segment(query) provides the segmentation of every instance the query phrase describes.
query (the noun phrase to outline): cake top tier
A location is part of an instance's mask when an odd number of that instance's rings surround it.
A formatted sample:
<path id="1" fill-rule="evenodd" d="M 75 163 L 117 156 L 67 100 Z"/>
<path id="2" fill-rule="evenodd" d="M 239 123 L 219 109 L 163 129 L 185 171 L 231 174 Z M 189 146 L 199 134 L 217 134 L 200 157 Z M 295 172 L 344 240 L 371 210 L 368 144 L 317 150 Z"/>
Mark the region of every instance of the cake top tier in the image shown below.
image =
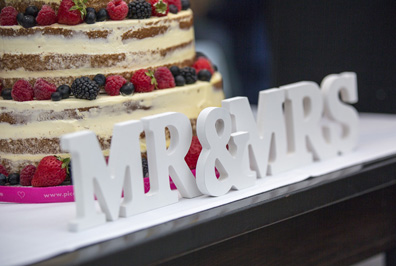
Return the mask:
<path id="1" fill-rule="evenodd" d="M 0 0 L 0 9 L 4 8 L 6 6 L 12 6 L 19 12 L 24 12 L 27 7 L 30 6 L 35 6 L 39 8 L 39 9 L 44 5 L 49 5 L 55 10 L 57 10 L 61 2 L 61 0 Z M 88 0 L 86 4 L 87 6 L 95 8 L 95 9 L 106 8 L 107 4 L 108 4 L 109 0 Z"/>

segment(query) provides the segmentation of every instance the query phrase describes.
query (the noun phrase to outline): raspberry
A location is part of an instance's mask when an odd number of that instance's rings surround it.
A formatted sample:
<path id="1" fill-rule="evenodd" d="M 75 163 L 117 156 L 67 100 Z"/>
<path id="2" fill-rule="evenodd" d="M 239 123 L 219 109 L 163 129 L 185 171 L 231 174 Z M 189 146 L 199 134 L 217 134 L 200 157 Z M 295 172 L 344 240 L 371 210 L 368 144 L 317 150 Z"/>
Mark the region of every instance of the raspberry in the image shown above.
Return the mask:
<path id="1" fill-rule="evenodd" d="M 2 9 L 0 13 L 0 25 L 5 26 L 7 26 L 18 25 L 17 21 L 17 17 L 18 13 L 15 8 L 11 6 L 7 6 Z"/>
<path id="2" fill-rule="evenodd" d="M 181 0 L 168 0 L 168 4 L 171 5 L 175 5 L 177 8 L 179 13 L 182 9 Z"/>
<path id="3" fill-rule="evenodd" d="M 15 101 L 29 101 L 33 100 L 34 96 L 34 93 L 33 88 L 28 81 L 24 80 L 18 80 L 13 86 L 11 93 L 12 97 Z"/>
<path id="4" fill-rule="evenodd" d="M 168 0 L 151 0 L 152 12 L 152 16 L 162 17 L 167 15 L 169 11 L 169 7 Z"/>
<path id="5" fill-rule="evenodd" d="M 43 5 L 36 18 L 36 21 L 38 25 L 42 26 L 49 25 L 53 24 L 57 22 L 57 17 L 55 11 L 48 5 Z"/>
<path id="6" fill-rule="evenodd" d="M 199 71 L 204 69 L 209 70 L 212 75 L 214 72 L 214 70 L 210 61 L 207 59 L 203 57 L 199 57 L 195 62 L 193 65 L 193 68 L 195 68 L 197 73 L 199 73 Z"/>
<path id="7" fill-rule="evenodd" d="M 193 136 L 190 148 L 186 156 L 185 155 L 185 160 L 190 169 L 195 169 L 196 167 L 197 161 L 201 152 L 202 148 L 202 147 L 197 136 Z"/>
<path id="8" fill-rule="evenodd" d="M 51 99 L 51 94 L 56 91 L 57 88 L 56 85 L 48 82 L 43 79 L 39 78 L 35 83 L 33 88 L 34 92 L 34 95 L 37 100 L 47 100 Z"/>
<path id="9" fill-rule="evenodd" d="M 123 20 L 127 15 L 129 10 L 128 6 L 125 1 L 119 0 L 114 0 L 110 2 L 109 2 L 106 9 L 108 11 L 109 17 L 113 20 Z"/>
<path id="10" fill-rule="evenodd" d="M 175 87 L 175 81 L 173 76 L 171 72 L 168 68 L 164 67 L 159 67 L 156 71 L 154 75 L 156 80 L 157 80 L 158 85 L 157 86 L 158 89 L 162 89 L 171 88 Z"/>
<path id="11" fill-rule="evenodd" d="M 122 76 L 118 75 L 114 75 L 106 78 L 105 90 L 108 95 L 112 96 L 119 95 L 121 87 L 127 82 Z"/>
<path id="12" fill-rule="evenodd" d="M 20 173 L 20 185 L 25 186 L 31 186 L 31 181 L 33 177 L 36 170 L 36 167 L 33 165 L 28 165 L 24 167 Z"/>
<path id="13" fill-rule="evenodd" d="M 77 5 L 71 0 L 62 0 L 58 10 L 58 24 L 75 25 L 83 22 L 83 13 L 84 7 Z M 69 10 L 72 8 L 78 8 L 75 10 Z"/>
<path id="14" fill-rule="evenodd" d="M 6 176 L 10 175 L 9 174 L 5 167 L 2 165 L 0 165 L 0 174 L 2 174 Z"/>
<path id="15" fill-rule="evenodd" d="M 136 71 L 132 77 L 131 80 L 135 87 L 135 92 L 149 92 L 153 91 L 157 82 L 152 72 L 145 69 L 141 69 L 137 71 Z"/>

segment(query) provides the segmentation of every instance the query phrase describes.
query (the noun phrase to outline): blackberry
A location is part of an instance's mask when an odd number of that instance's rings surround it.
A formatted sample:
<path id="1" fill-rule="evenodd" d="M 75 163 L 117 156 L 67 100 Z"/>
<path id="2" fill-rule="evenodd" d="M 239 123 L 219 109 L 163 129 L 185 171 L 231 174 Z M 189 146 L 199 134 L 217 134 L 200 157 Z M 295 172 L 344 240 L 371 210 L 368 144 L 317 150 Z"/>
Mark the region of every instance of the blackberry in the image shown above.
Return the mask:
<path id="1" fill-rule="evenodd" d="M 0 174 L 0 186 L 2 186 L 6 185 L 7 181 L 7 177 L 3 174 Z"/>
<path id="2" fill-rule="evenodd" d="M 143 173 L 143 177 L 147 177 L 149 176 L 148 167 L 148 163 L 147 158 L 143 157 L 142 158 L 142 165 Z"/>
<path id="3" fill-rule="evenodd" d="M 85 18 L 85 22 L 88 24 L 93 24 L 95 23 L 97 19 L 96 17 L 96 13 L 94 12 L 88 12 Z"/>
<path id="4" fill-rule="evenodd" d="M 203 69 L 199 71 L 198 76 L 198 80 L 205 81 L 210 81 L 210 80 L 212 76 L 211 72 L 210 71 L 206 69 Z"/>
<path id="5" fill-rule="evenodd" d="M 4 100 L 12 100 L 11 89 L 4 89 L 1 91 L 1 95 Z"/>
<path id="6" fill-rule="evenodd" d="M 169 6 L 169 12 L 175 14 L 179 13 L 178 12 L 178 10 L 177 6 L 176 6 L 172 4 L 170 5 Z"/>
<path id="7" fill-rule="evenodd" d="M 134 83 L 128 82 L 122 86 L 120 90 L 120 91 L 122 95 L 129 95 L 133 94 L 135 89 L 133 84 Z"/>
<path id="8" fill-rule="evenodd" d="M 175 82 L 176 86 L 184 86 L 186 82 L 185 78 L 181 75 L 179 75 L 175 77 Z"/>
<path id="9" fill-rule="evenodd" d="M 108 20 L 109 16 L 107 10 L 104 8 L 101 9 L 96 12 L 96 21 L 99 22 L 105 21 Z"/>
<path id="10" fill-rule="evenodd" d="M 192 84 L 196 82 L 197 81 L 197 77 L 196 70 L 194 68 L 190 67 L 185 67 L 181 69 L 181 75 L 185 78 L 186 84 Z"/>
<path id="11" fill-rule="evenodd" d="M 94 82 L 96 82 L 96 84 L 100 87 L 105 85 L 106 81 L 106 77 L 102 74 L 97 74 L 93 79 Z"/>
<path id="12" fill-rule="evenodd" d="M 150 3 L 145 1 L 146 0 L 134 0 L 128 4 L 129 10 L 128 14 L 128 18 L 133 19 L 144 19 L 149 18 L 151 17 L 152 9 L 152 8 Z"/>
<path id="13" fill-rule="evenodd" d="M 61 85 L 57 88 L 57 92 L 61 93 L 62 99 L 66 99 L 69 98 L 70 94 L 71 94 L 71 90 L 69 86 L 64 84 L 62 85 Z"/>
<path id="14" fill-rule="evenodd" d="M 180 68 L 177 66 L 171 66 L 170 69 L 171 72 L 174 77 L 178 76 L 179 74 L 180 76 Z"/>
<path id="15" fill-rule="evenodd" d="M 182 10 L 186 10 L 190 8 L 190 1 L 188 0 L 181 0 L 182 8 Z"/>
<path id="16" fill-rule="evenodd" d="M 62 98 L 62 94 L 59 92 L 56 91 L 52 93 L 51 96 L 51 100 L 54 101 L 60 101 Z"/>
<path id="17" fill-rule="evenodd" d="M 28 6 L 25 10 L 24 16 L 25 15 L 29 15 L 35 17 L 37 17 L 39 10 L 36 6 Z"/>
<path id="18" fill-rule="evenodd" d="M 9 174 L 8 179 L 8 183 L 9 181 L 10 185 L 18 185 L 20 181 L 20 175 L 17 173 L 13 173 Z"/>
<path id="19" fill-rule="evenodd" d="M 100 89 L 99 89 L 98 85 L 87 77 L 83 77 L 75 79 L 72 85 L 71 90 L 73 94 L 76 98 L 83 99 L 92 100 L 96 99 Z"/>

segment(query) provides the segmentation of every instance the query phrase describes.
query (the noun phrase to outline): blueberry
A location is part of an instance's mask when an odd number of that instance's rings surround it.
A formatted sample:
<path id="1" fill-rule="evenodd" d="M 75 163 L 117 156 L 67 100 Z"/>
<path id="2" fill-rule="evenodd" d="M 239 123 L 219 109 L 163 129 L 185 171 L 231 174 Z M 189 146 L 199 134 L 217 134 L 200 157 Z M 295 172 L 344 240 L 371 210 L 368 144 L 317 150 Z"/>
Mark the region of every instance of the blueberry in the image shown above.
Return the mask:
<path id="1" fill-rule="evenodd" d="M 199 71 L 198 76 L 198 80 L 205 81 L 210 81 L 210 80 L 212 76 L 211 72 L 209 70 L 203 69 Z"/>
<path id="2" fill-rule="evenodd" d="M 24 16 L 25 15 L 26 17 L 27 15 L 31 16 L 36 17 L 39 11 L 39 9 L 35 6 L 28 6 L 25 10 Z"/>
<path id="3" fill-rule="evenodd" d="M 17 20 L 20 24 L 22 26 L 25 28 L 30 28 L 36 26 L 36 24 L 35 17 L 31 15 L 24 15 L 21 18 L 18 13 L 17 19 Z M 18 17 L 19 16 L 19 19 Z"/>
<path id="4" fill-rule="evenodd" d="M 62 99 L 62 95 L 61 93 L 56 91 L 57 92 L 53 92 L 51 95 L 52 102 L 53 101 L 60 101 Z"/>
<path id="5" fill-rule="evenodd" d="M 7 181 L 7 177 L 3 174 L 0 174 L 0 186 L 2 186 L 6 185 Z"/>
<path id="6" fill-rule="evenodd" d="M 96 17 L 96 13 L 94 12 L 88 12 L 86 16 L 85 21 L 88 24 L 93 24 L 95 23 L 97 18 Z"/>
<path id="7" fill-rule="evenodd" d="M 57 88 L 57 93 L 58 91 L 61 95 L 63 100 L 64 99 L 70 98 L 69 97 L 71 93 L 71 89 L 70 86 L 64 84 L 62 85 Z"/>
<path id="8" fill-rule="evenodd" d="M 182 10 L 186 10 L 190 8 L 190 4 L 189 0 L 181 0 L 182 8 Z"/>
<path id="9" fill-rule="evenodd" d="M 95 81 L 97 85 L 100 86 L 104 86 L 106 82 L 106 77 L 102 74 L 97 74 L 93 79 L 94 83 Z"/>
<path id="10" fill-rule="evenodd" d="M 143 177 L 148 177 L 149 175 L 148 167 L 148 163 L 147 158 L 143 157 L 142 158 L 142 165 L 143 173 Z"/>
<path id="11" fill-rule="evenodd" d="M 133 94 L 133 93 L 135 89 L 133 83 L 129 82 L 128 82 L 122 86 L 120 90 L 121 94 L 124 95 L 129 95 Z"/>
<path id="12" fill-rule="evenodd" d="M 175 77 L 175 80 L 176 86 L 184 86 L 186 82 L 185 79 L 182 75 L 179 75 Z"/>
<path id="13" fill-rule="evenodd" d="M 10 175 L 9 173 L 8 180 L 11 186 L 12 185 L 18 185 L 20 181 L 20 177 L 19 173 L 11 173 Z"/>
<path id="14" fill-rule="evenodd" d="M 24 18 L 24 14 L 22 13 L 18 13 L 17 17 L 17 21 L 19 25 L 22 25 L 22 21 Z"/>
<path id="15" fill-rule="evenodd" d="M 215 72 L 219 71 L 218 70 L 218 69 L 217 65 L 214 64 L 212 65 Z"/>
<path id="16" fill-rule="evenodd" d="M 87 7 L 86 10 L 87 14 L 91 12 L 96 13 L 95 9 L 91 7 Z"/>
<path id="17" fill-rule="evenodd" d="M 3 89 L 1 92 L 1 96 L 2 96 L 4 100 L 12 100 L 11 89 L 7 88 L 9 89 Z"/>
<path id="18" fill-rule="evenodd" d="M 108 17 L 108 13 L 106 9 L 103 8 L 99 10 L 96 14 L 96 21 L 100 22 L 103 21 L 107 20 L 109 16 Z"/>
<path id="19" fill-rule="evenodd" d="M 179 74 L 180 76 L 180 68 L 177 66 L 171 66 L 170 69 L 171 72 L 174 77 L 178 76 Z"/>
<path id="20" fill-rule="evenodd" d="M 202 52 L 197 51 L 196 54 L 196 59 L 201 58 L 199 57 L 209 58 Z"/>
<path id="21" fill-rule="evenodd" d="M 172 4 L 170 5 L 169 6 L 169 12 L 175 14 L 179 13 L 178 12 L 178 10 L 177 6 L 176 6 Z"/>

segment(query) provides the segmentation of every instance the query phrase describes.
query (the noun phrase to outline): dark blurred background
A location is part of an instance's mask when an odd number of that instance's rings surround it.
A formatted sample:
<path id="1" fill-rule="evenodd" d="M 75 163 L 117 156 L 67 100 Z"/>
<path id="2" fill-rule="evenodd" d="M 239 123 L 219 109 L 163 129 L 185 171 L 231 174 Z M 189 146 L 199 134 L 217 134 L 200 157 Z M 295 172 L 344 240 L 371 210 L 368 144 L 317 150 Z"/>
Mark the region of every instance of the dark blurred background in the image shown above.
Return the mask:
<path id="1" fill-rule="evenodd" d="M 359 112 L 373 112 L 396 113 L 396 0 L 353 0 L 345 1 L 335 0 L 331 1 L 317 0 L 268 0 L 264 1 L 236 0 L 190 0 L 195 14 L 195 27 L 198 46 L 201 40 L 209 40 L 222 49 L 224 59 L 227 65 L 225 85 L 228 97 L 239 95 L 248 96 L 251 103 L 257 103 L 258 91 L 304 80 L 314 81 L 320 84 L 325 75 L 349 71 L 357 72 L 360 101 L 355 105 Z"/>

